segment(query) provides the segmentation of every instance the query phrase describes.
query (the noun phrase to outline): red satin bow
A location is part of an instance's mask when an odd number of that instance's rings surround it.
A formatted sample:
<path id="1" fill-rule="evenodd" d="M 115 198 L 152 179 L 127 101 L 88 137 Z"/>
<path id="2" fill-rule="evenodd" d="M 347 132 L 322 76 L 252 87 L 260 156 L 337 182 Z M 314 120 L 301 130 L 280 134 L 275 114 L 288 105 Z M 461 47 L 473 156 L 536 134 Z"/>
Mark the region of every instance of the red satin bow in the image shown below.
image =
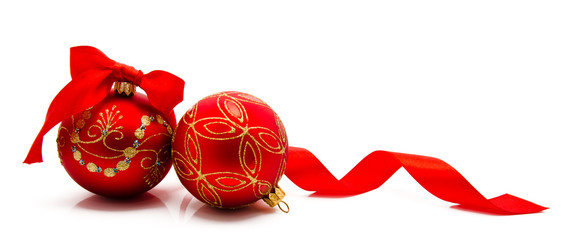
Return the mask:
<path id="1" fill-rule="evenodd" d="M 109 58 L 102 52 L 94 47 L 84 46 L 70 48 L 70 67 L 72 80 L 56 95 L 48 109 L 44 124 L 32 145 L 24 163 L 42 162 L 42 148 L 43 136 L 58 123 L 74 114 L 84 110 L 100 102 L 110 91 L 115 81 L 124 81 L 131 82 L 145 91 L 150 103 L 159 111 L 168 116 L 173 116 L 172 112 L 174 107 L 183 100 L 184 80 L 166 71 L 156 70 L 146 74 L 127 65 L 119 63 Z M 175 122 L 175 118 L 168 120 Z"/>
<path id="2" fill-rule="evenodd" d="M 315 191 L 319 194 L 340 195 L 356 195 L 376 189 L 391 177 L 401 166 L 421 185 L 433 195 L 443 200 L 459 204 L 466 208 L 498 214 L 523 214 L 540 212 L 547 208 L 508 194 L 491 199 L 487 199 L 480 193 L 455 169 L 440 159 L 430 157 L 408 154 L 383 151 L 375 151 L 368 155 L 340 180 L 336 179 L 322 163 L 310 152 L 303 148 L 290 147 L 285 175 L 294 183 L 304 190 Z"/>

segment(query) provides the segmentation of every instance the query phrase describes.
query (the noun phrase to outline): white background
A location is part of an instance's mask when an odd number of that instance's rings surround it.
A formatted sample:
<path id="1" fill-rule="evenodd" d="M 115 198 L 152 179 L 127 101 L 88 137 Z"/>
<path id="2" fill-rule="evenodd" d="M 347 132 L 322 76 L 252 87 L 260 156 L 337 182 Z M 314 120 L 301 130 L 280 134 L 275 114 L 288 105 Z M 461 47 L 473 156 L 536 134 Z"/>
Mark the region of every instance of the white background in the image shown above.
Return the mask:
<path id="1" fill-rule="evenodd" d="M 4 1 L 0 3 L 1 161 L 0 230 L 3 236 L 31 237 L 103 239 L 108 238 L 147 239 L 241 239 L 310 237 L 340 239 L 360 236 L 373 239 L 509 239 L 560 239 L 560 168 L 561 124 L 559 83 L 561 79 L 561 8 L 559 1 L 274 1 L 236 1 L 88 1 Z M 74 183 L 59 164 L 55 146 L 56 130 L 46 135 L 43 149 L 44 163 L 27 165 L 21 163 L 41 126 L 50 101 L 69 80 L 69 48 L 78 45 L 94 45 L 116 61 L 131 65 L 146 72 L 161 68 L 186 80 L 185 99 L 176 108 L 179 117 L 200 98 L 219 91 L 236 90 L 253 94 L 269 103 L 278 113 L 286 126 L 291 145 L 305 147 L 314 152 L 337 177 L 341 177 L 372 150 L 386 150 L 438 157 L 452 165 L 488 198 L 509 193 L 551 208 L 542 213 L 516 216 L 499 216 L 459 210 L 429 194 L 401 169 L 382 187 L 372 192 L 348 198 L 316 198 L 283 177 L 280 183 L 287 193 L 286 201 L 291 207 L 290 214 L 285 214 L 262 203 L 237 211 L 220 211 L 205 206 L 192 197 L 180 184 L 173 170 L 161 184 L 140 198 L 125 202 L 110 201 L 93 195 Z"/>

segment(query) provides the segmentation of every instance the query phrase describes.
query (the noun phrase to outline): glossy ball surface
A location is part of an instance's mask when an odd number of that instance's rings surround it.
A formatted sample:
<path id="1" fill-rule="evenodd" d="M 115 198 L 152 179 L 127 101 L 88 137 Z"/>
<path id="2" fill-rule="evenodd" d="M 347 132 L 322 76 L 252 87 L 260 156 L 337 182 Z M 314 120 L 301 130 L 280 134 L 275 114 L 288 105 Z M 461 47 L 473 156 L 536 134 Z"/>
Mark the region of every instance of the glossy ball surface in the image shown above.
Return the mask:
<path id="1" fill-rule="evenodd" d="M 74 115 L 61 122 L 58 132 L 57 142 L 59 157 L 63 166 L 73 180 L 85 189 L 97 194 L 109 197 L 131 197 L 145 192 L 152 188 L 160 182 L 168 172 L 171 167 L 171 140 L 174 124 L 170 125 L 162 114 L 153 108 L 144 94 L 138 93 L 130 97 L 110 93 L 104 100 L 92 107 Z"/>
<path id="2" fill-rule="evenodd" d="M 204 98 L 194 105 L 180 120 L 173 137 L 173 144 L 172 157 L 175 170 L 181 182 L 192 195 L 201 201 L 215 207 L 224 208 L 237 208 L 246 206 L 268 195 L 277 184 L 285 170 L 288 151 L 288 143 L 285 129 L 278 115 L 263 101 L 251 95 L 239 92 L 222 92 Z"/>

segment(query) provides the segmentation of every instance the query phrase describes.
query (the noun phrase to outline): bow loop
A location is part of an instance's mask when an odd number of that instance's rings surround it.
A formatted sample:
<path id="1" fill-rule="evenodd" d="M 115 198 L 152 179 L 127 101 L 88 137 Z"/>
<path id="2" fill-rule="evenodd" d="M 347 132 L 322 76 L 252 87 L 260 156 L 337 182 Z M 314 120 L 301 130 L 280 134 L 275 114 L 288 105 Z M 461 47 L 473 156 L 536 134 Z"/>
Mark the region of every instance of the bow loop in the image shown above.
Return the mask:
<path id="1" fill-rule="evenodd" d="M 145 75 L 143 72 L 125 64 L 119 63 L 109 58 L 102 52 L 96 48 L 88 46 L 79 46 L 70 49 L 70 68 L 72 80 L 55 96 L 48 109 L 44 124 L 32 145 L 24 163 L 42 162 L 42 148 L 43 136 L 52 128 L 60 122 L 74 114 L 98 103 L 106 97 L 115 81 L 123 81 L 130 82 L 144 90 L 152 106 L 168 117 L 175 119 L 173 109 L 183 98 L 184 80 L 170 73 L 159 70 L 153 71 Z"/>

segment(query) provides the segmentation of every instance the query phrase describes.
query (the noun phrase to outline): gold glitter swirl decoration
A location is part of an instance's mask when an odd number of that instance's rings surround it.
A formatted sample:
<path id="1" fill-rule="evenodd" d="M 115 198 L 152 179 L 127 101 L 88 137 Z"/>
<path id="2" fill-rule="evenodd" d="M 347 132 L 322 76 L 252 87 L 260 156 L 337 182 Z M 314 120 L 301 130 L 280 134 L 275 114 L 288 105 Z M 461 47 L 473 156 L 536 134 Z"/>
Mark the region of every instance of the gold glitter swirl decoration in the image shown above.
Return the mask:
<path id="1" fill-rule="evenodd" d="M 74 115 L 61 123 L 57 144 L 60 158 L 63 165 L 74 180 L 88 190 L 95 192 L 101 188 L 96 185 L 105 184 L 108 189 L 118 189 L 110 191 L 128 191 L 129 185 L 147 189 L 151 188 L 161 181 L 170 169 L 171 142 L 172 128 L 160 114 L 151 114 L 144 111 L 131 111 L 128 107 L 134 103 L 125 104 L 127 115 L 123 114 L 124 110 L 119 107 L 119 103 L 124 103 L 125 99 L 116 99 L 116 104 L 105 104 L 87 109 L 81 113 Z M 129 171 L 128 176 L 112 181 L 110 180 Z M 139 186 L 139 177 L 142 181 L 143 186 Z M 104 180 L 94 176 L 104 176 Z M 66 157 L 70 153 L 72 158 Z M 75 160 L 73 164 L 69 159 Z M 128 115 L 133 118 L 127 119 Z"/>
<path id="2" fill-rule="evenodd" d="M 230 208 L 240 207 L 251 203 L 268 195 L 276 185 L 284 172 L 286 161 L 288 144 L 284 127 L 277 114 L 263 101 L 251 95 L 238 92 L 224 92 L 206 97 L 191 108 L 181 119 L 175 134 L 172 153 L 174 164 L 177 174 L 184 185 L 199 199 L 212 206 Z M 227 196 L 235 201 L 226 201 L 222 196 Z M 250 195 L 244 203 L 244 194 Z"/>

